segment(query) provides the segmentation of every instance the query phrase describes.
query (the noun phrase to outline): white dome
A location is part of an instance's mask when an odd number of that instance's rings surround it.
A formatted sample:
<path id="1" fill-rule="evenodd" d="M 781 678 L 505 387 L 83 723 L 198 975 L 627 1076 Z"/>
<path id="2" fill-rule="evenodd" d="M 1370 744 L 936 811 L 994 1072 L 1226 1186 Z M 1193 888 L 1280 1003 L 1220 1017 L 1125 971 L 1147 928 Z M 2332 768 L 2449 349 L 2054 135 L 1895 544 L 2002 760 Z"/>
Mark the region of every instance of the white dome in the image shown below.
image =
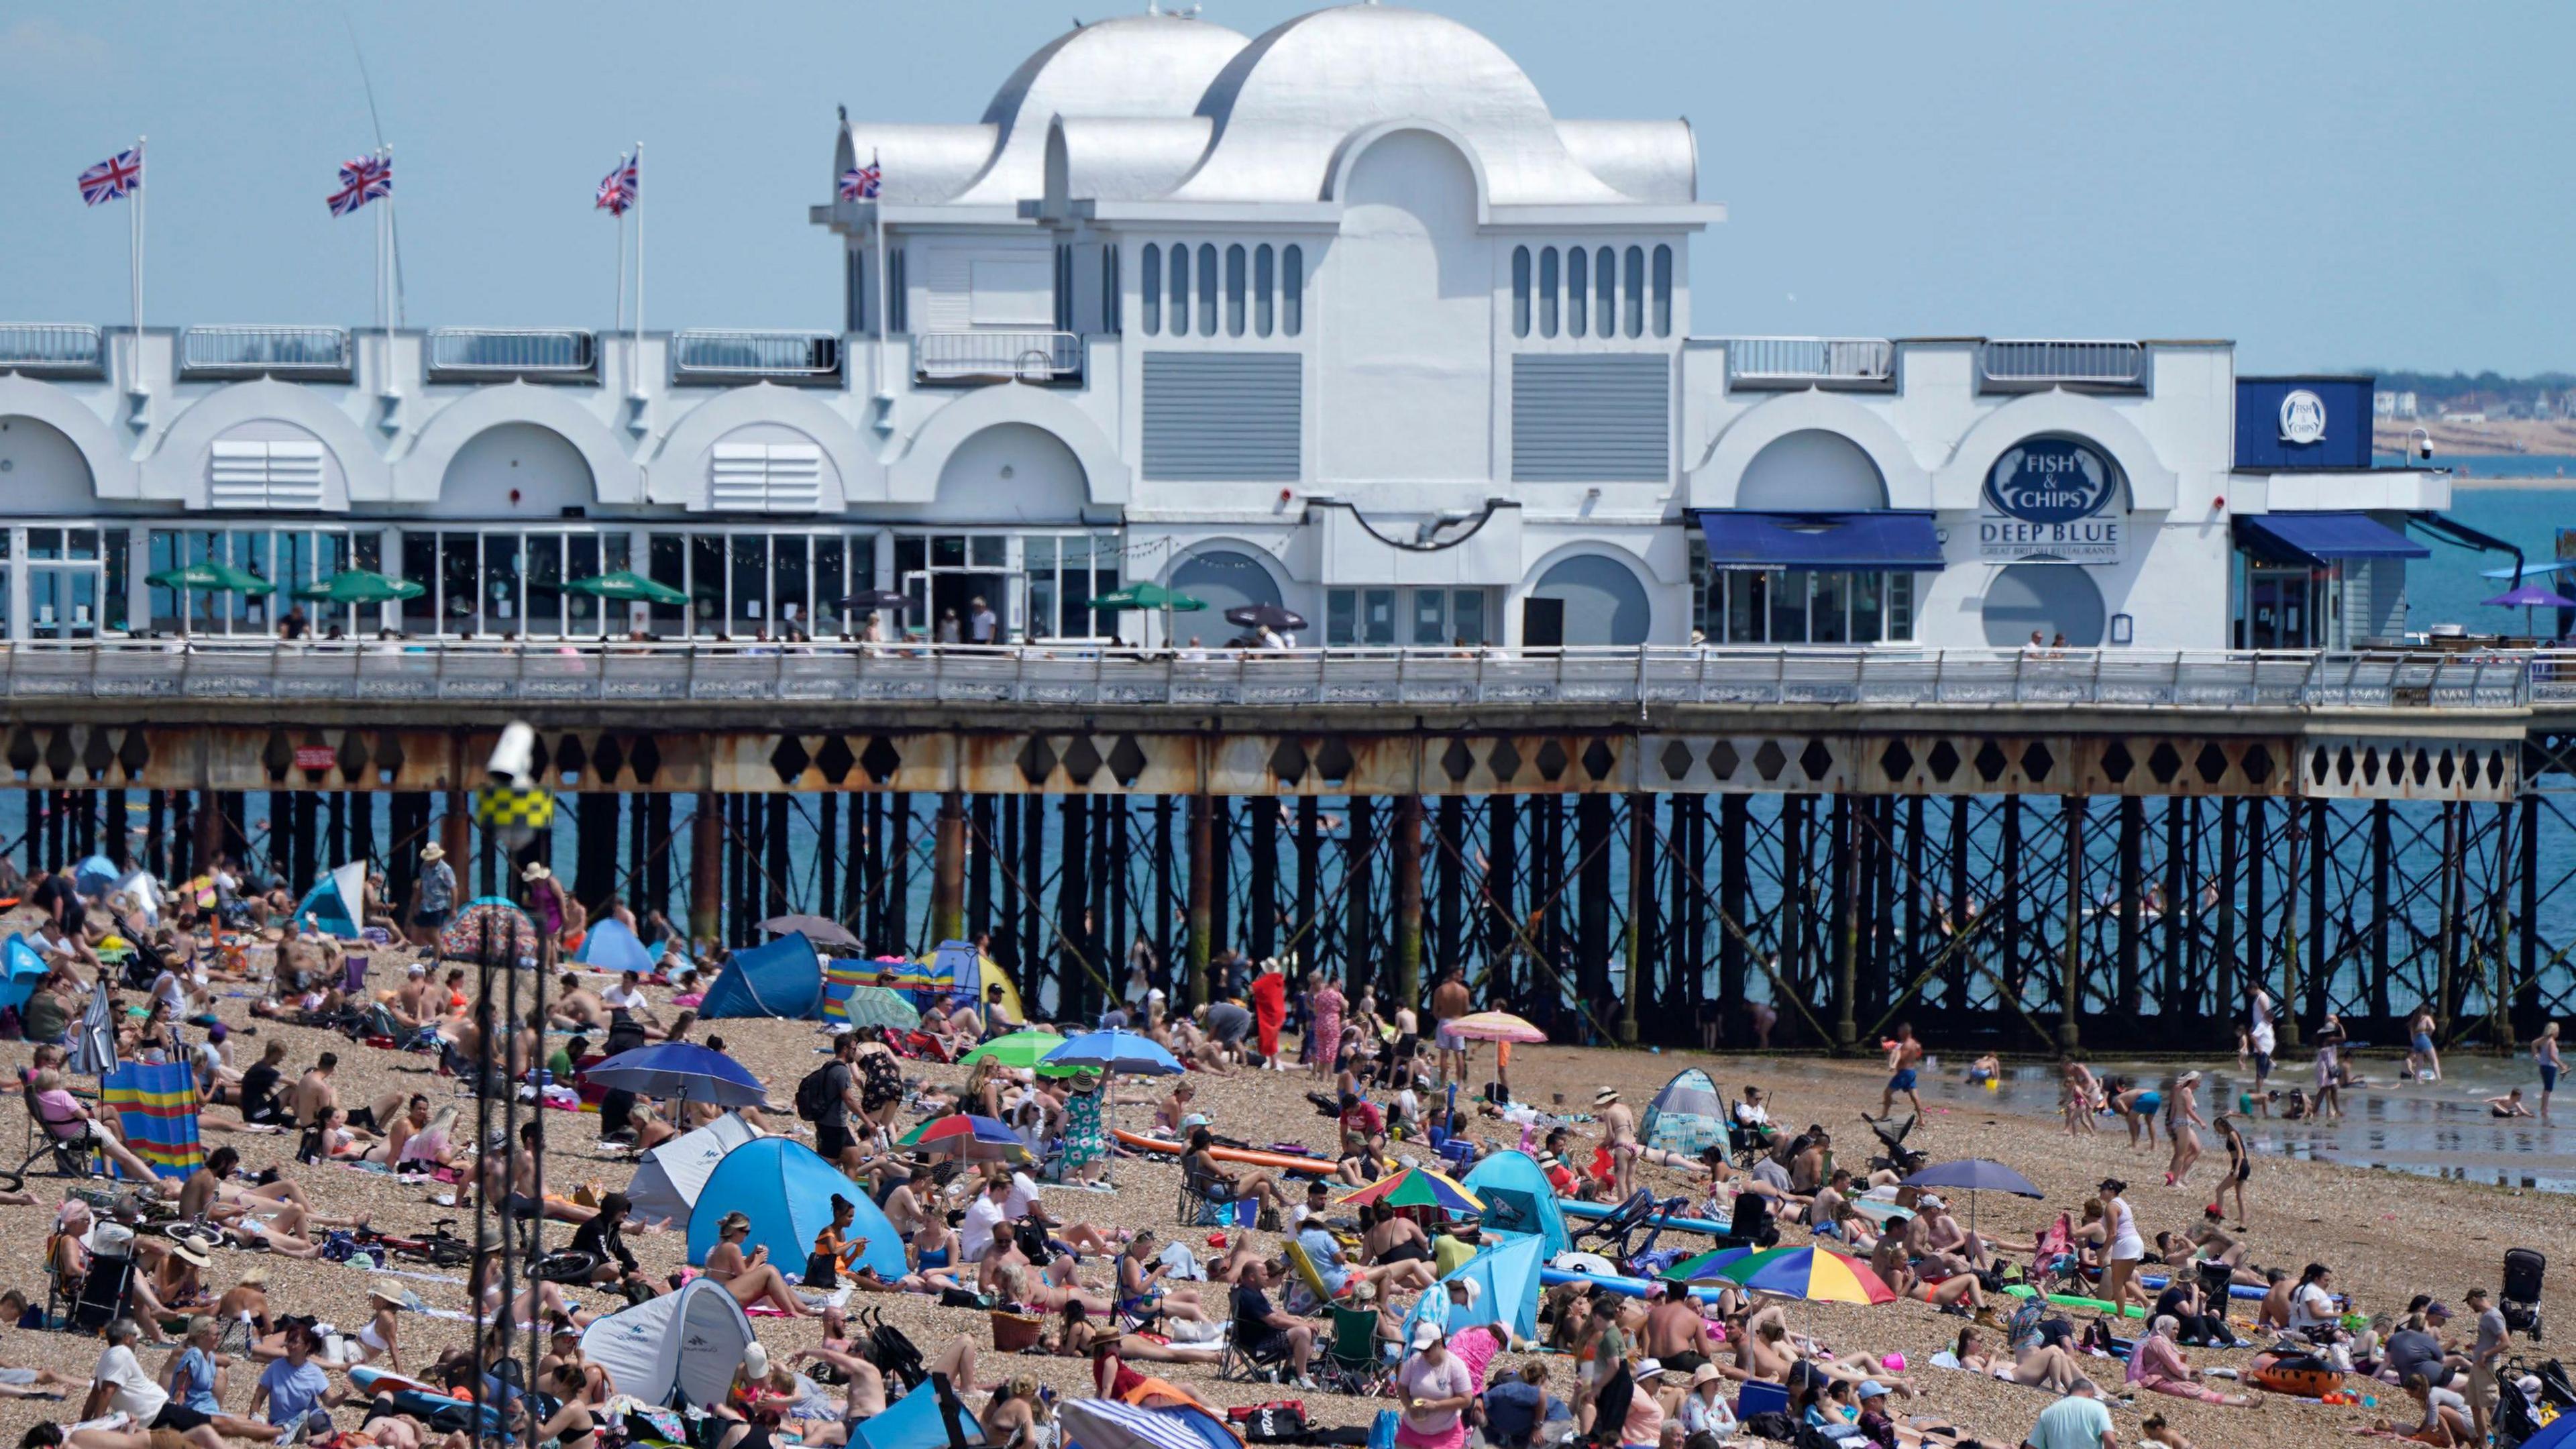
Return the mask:
<path id="1" fill-rule="evenodd" d="M 1024 61 L 996 92 L 981 121 L 999 132 L 999 144 L 987 169 L 956 201 L 1015 202 L 1042 194 L 1045 139 L 1050 121 L 1058 117 L 1185 118 L 1193 114 L 1211 81 L 1248 42 L 1245 35 L 1221 25 L 1167 15 L 1149 14 L 1100 20 L 1060 36 Z"/>

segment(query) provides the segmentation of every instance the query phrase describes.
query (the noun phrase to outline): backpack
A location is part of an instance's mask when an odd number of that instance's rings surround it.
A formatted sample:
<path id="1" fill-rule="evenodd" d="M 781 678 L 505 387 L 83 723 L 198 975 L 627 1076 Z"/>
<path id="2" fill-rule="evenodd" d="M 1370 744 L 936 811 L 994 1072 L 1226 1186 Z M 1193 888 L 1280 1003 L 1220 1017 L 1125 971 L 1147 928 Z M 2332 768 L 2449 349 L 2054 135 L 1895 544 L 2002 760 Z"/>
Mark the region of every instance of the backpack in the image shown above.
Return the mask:
<path id="1" fill-rule="evenodd" d="M 1225 1417 L 1235 1425 L 1250 1444 L 1302 1442 L 1307 1428 L 1306 1408 L 1301 1400 L 1284 1400 L 1227 1408 Z"/>
<path id="2" fill-rule="evenodd" d="M 820 1122 L 832 1101 L 832 1095 L 828 1081 L 828 1074 L 837 1063 L 837 1058 L 803 1077 L 797 1084 L 794 1095 L 794 1107 L 798 1118 L 810 1122 Z"/>

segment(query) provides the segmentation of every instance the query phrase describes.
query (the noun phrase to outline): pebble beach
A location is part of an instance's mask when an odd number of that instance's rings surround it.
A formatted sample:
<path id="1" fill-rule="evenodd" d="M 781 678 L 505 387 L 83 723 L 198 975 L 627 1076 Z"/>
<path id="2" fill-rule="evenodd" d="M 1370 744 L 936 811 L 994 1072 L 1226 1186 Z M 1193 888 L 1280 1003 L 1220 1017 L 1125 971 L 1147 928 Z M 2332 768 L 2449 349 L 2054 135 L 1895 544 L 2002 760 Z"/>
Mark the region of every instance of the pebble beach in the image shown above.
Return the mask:
<path id="1" fill-rule="evenodd" d="M 2251 1261 L 2292 1270 L 2318 1260 L 2363 1312 L 2397 1311 L 2418 1291 L 2455 1302 L 2472 1285 L 2496 1289 L 2503 1252 L 2521 1246 L 2576 1263 L 2576 1221 L 2564 1196 L 2264 1154 L 2249 1187 Z M 2041 1202 L 1984 1193 L 1975 1208 L 1980 1232 L 2020 1244 L 2059 1212 L 2074 1212 L 2104 1176 L 2125 1178 L 2142 1233 L 2185 1229 L 2199 1218 L 2224 1159 L 2214 1150 L 2182 1188 L 2163 1187 L 2164 1152 L 2134 1149 L 2118 1126 L 2074 1137 L 2036 1093 L 1981 1101 L 1979 1092 L 1927 1092 L 1931 1107 L 1909 1142 L 1935 1161 L 1984 1156 L 2015 1167 L 2047 1194 Z M 1819 1123 L 1833 1133 L 1839 1160 L 1854 1167 L 1876 1146 L 1859 1114 L 1878 1112 L 1884 1073 L 1872 1062 L 1530 1046 L 1515 1048 L 1510 1073 L 1518 1097 L 1544 1110 L 1585 1111 L 1605 1083 L 1639 1111 L 1675 1071 L 1703 1067 L 1729 1096 L 1749 1081 L 1772 1090 L 1774 1120 L 1791 1129 Z M 2019 1445 L 2047 1394 L 1929 1363 L 1965 1321 L 1904 1300 L 1870 1307 L 1791 1303 L 1790 1323 L 1845 1357 L 1903 1354 L 1914 1390 L 1899 1410 L 1951 1423 L 1991 1444 Z M 2260 1408 L 2225 1408 L 2154 1395 L 2112 1407 L 2124 1444 L 2135 1442 L 2145 1413 L 2160 1413 L 2204 1448 L 2259 1444 L 2301 1449 L 2344 1443 L 2382 1414 L 2413 1421 L 2403 1394 L 2380 1387 L 2381 1406 L 2329 1405 L 2264 1394 Z M 416 1234 L 449 1217 L 470 1237 L 472 1214 L 431 1200 L 456 1190 L 344 1165 L 296 1166 L 292 1134 L 221 1128 L 206 1120 L 205 1146 L 235 1145 L 250 1171 L 274 1164 L 300 1181 L 321 1213 L 365 1216 L 380 1230 Z M 238 1065 L 282 1037 L 294 1072 L 335 1050 L 339 1099 L 352 1106 L 398 1088 L 473 1107 L 456 1080 L 432 1074 L 432 1058 L 357 1045 L 340 1035 L 251 1018 L 246 988 L 233 987 L 220 1003 Z M 1198 1075 L 1198 1108 L 1228 1137 L 1328 1147 L 1332 1129 L 1303 1095 L 1321 1084 L 1295 1069 Z M 1086 1361 L 992 1354 L 987 1315 L 907 1294 L 867 1294 L 854 1301 L 904 1330 L 927 1356 L 961 1332 L 984 1349 L 983 1378 L 1026 1376 L 1069 1396 L 1091 1392 Z M 266 1271 L 274 1310 L 317 1315 L 352 1332 L 364 1319 L 370 1268 L 221 1248 L 204 1280 L 218 1293 L 254 1264 Z M 770 1088 L 772 1126 L 812 1138 L 789 1105 L 796 1081 L 820 1063 L 828 1039 L 810 1021 L 726 1020 L 699 1024 Z M 1179 1167 L 1155 1158 L 1120 1158 L 1113 1192 L 1049 1187 L 1044 1203 L 1061 1220 L 1172 1233 Z M 634 1159 L 600 1148 L 595 1114 L 548 1111 L 547 1191 L 624 1188 Z M 36 1205 L 0 1207 L 0 1283 L 43 1301 L 42 1246 L 66 1180 L 31 1177 Z M 1219 1381 L 1211 1368 L 1150 1365 L 1218 1406 L 1300 1396 L 1316 1423 L 1365 1423 L 1387 1402 Z M 12 1330 L 0 1339 L 0 1363 L 87 1378 L 101 1345 L 74 1334 Z M 468 1324 L 418 1313 L 401 1317 L 401 1364 L 413 1368 L 470 1339 Z M 0 1400 L 0 1442 L 11 1443 L 32 1423 L 75 1419 L 79 1395 L 68 1402 Z M 463 1274 L 396 1262 L 431 1309 L 465 1309 Z M 629 1241 L 656 1279 L 685 1265 L 684 1231 L 630 1233 Z M 819 1320 L 759 1318 L 755 1326 L 775 1357 L 819 1342 Z M 381 989 L 399 982 L 408 951 L 376 949 L 370 981 Z M 966 1068 L 908 1061 L 908 1074 L 928 1084 L 957 1085 Z M 0 1138 L 15 1149 L 25 1125 L 21 1098 L 6 1096 Z M 1486 1116 L 1469 1135 L 1509 1147 L 1520 1129 Z M 2250 1353 L 2189 1349 L 2194 1367 L 2241 1366 Z M 1688 1191 L 1683 1174 L 1640 1168 L 1659 1193 Z M 241 1413 L 253 1373 L 236 1367 L 225 1408 Z M 604 1313 L 619 1305 L 606 1291 L 574 1292 L 583 1308 Z M 1550 1388 L 1561 1396 L 1572 1383 L 1571 1361 L 1552 1359 Z M 2102 1359 L 2090 1367 L 2107 1391 L 2119 1388 L 2120 1364 Z M 2562 1350 L 2517 1339 L 2516 1350 L 2536 1362 Z M 0 1059 L 22 1067 L 30 1048 L 8 1042 Z M 1141 1127 L 1147 1109 L 1129 1106 L 1123 1120 Z M 1105 1282 L 1106 1267 L 1094 1261 L 1085 1280 Z M 557 1245 L 571 1232 L 557 1223 L 546 1234 Z M 1792 1225 L 1783 1244 L 1809 1241 Z"/>

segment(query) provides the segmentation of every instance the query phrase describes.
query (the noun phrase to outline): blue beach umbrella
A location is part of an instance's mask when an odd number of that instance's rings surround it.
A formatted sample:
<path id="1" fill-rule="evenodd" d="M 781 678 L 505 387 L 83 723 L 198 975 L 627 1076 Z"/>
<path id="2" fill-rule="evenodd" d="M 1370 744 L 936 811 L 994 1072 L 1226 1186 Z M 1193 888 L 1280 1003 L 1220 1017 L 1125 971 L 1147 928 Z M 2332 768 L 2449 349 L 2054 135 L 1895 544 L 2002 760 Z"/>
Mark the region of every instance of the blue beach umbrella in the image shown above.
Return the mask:
<path id="1" fill-rule="evenodd" d="M 1978 1191 L 1992 1190 L 2038 1200 L 2045 1195 L 2024 1176 L 2004 1165 L 1987 1159 L 1965 1159 L 1930 1166 L 1905 1179 L 1906 1185 L 1922 1188 L 1935 1187 L 1969 1191 L 1972 1232 L 1976 1221 Z"/>
<path id="2" fill-rule="evenodd" d="M 620 1053 L 586 1070 L 586 1081 L 652 1098 L 676 1098 L 732 1107 L 765 1104 L 767 1092 L 757 1078 L 730 1057 L 701 1046 L 683 1042 L 657 1044 Z"/>
<path id="3" fill-rule="evenodd" d="M 1113 1074 L 1157 1076 L 1182 1074 L 1184 1068 L 1170 1052 L 1146 1036 L 1113 1028 L 1069 1038 L 1040 1059 L 1047 1065 L 1057 1067 L 1089 1067 Z"/>

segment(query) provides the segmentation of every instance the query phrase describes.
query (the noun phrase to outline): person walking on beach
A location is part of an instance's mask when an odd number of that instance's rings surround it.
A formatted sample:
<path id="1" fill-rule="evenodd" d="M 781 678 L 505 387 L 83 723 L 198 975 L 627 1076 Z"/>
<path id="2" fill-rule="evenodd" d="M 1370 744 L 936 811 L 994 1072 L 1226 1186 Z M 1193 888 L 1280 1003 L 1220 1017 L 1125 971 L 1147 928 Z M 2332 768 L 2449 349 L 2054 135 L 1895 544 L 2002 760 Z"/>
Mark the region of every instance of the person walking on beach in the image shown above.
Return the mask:
<path id="1" fill-rule="evenodd" d="M 2559 1028 L 2554 1021 L 2546 1025 L 2532 1044 L 2532 1052 L 2541 1076 L 2542 1086 L 2539 1108 L 2539 1120 L 2545 1125 L 2550 1125 L 2550 1101 L 2562 1067 L 2558 1044 Z"/>
<path id="2" fill-rule="evenodd" d="M 2440 1081 L 2442 1072 L 2434 1035 L 2438 1027 L 2430 1002 L 2420 1004 L 2408 1023 L 2409 1049 L 2403 1066 L 2407 1074 L 2423 1081 Z"/>
<path id="3" fill-rule="evenodd" d="M 1616 1198 L 1623 1201 L 1633 1190 L 1633 1165 L 1638 1152 L 1634 1116 L 1615 1089 L 1603 1086 L 1595 1095 L 1594 1105 L 1601 1124 L 1601 1154 L 1607 1161 Z"/>
<path id="4" fill-rule="evenodd" d="M 2115 1314 L 2133 1300 L 2143 1312 L 2152 1310 L 2152 1304 L 2134 1276 L 2145 1251 L 2145 1244 L 2135 1224 L 2134 1213 L 2122 1196 L 2127 1184 L 2116 1178 L 2105 1178 L 2099 1185 L 2106 1250 L 2101 1292 Z"/>
<path id="5" fill-rule="evenodd" d="M 1908 1022 L 1895 1027 L 1895 1036 L 1887 1045 L 1887 1065 L 1891 1075 L 1883 1091 L 1881 1117 L 1891 1115 L 1894 1100 L 1900 1095 L 1908 1099 L 1918 1119 L 1926 1113 L 1917 1089 L 1918 1072 L 1925 1055 Z"/>
<path id="6" fill-rule="evenodd" d="M 2207 1125 L 2197 1106 L 2196 1095 L 2201 1073 L 2192 1071 L 2183 1074 L 2176 1080 L 2166 1103 L 2166 1127 L 2172 1155 L 2166 1177 L 2167 1188 L 2177 1188 L 2183 1185 L 2203 1152 L 2196 1127 Z"/>
<path id="7" fill-rule="evenodd" d="M 2069 1135 L 2098 1132 L 2097 1116 L 2101 1095 L 2100 1084 L 2085 1064 L 2071 1059 L 2063 1065 L 2062 1076 L 2066 1129 Z"/>
<path id="8" fill-rule="evenodd" d="M 2265 1093 L 2268 1078 L 2272 1070 L 2276 1038 L 2273 1022 L 2273 1002 L 2267 991 L 2258 985 L 2251 989 L 2249 1017 L 2249 1035 L 2253 1052 L 2254 1074 L 2253 1094 L 2259 1098 Z"/>
<path id="9" fill-rule="evenodd" d="M 2321 1035 L 2315 1059 L 2315 1099 L 2310 1113 L 2311 1119 L 2322 1119 L 2331 1116 L 2340 1118 L 2343 1114 L 2339 1098 L 2341 1079 L 2338 1038 L 2331 1035 Z"/>
<path id="10" fill-rule="evenodd" d="M 2245 1183 L 2250 1178 L 2252 1153 L 2250 1147 L 2230 1116 L 2221 1112 L 2213 1124 L 2227 1153 L 2227 1169 L 2213 1197 L 2213 1211 L 2217 1208 L 2232 1189 L 2235 1196 L 2237 1226 L 2241 1231 L 2249 1224 L 2245 1199 Z"/>

